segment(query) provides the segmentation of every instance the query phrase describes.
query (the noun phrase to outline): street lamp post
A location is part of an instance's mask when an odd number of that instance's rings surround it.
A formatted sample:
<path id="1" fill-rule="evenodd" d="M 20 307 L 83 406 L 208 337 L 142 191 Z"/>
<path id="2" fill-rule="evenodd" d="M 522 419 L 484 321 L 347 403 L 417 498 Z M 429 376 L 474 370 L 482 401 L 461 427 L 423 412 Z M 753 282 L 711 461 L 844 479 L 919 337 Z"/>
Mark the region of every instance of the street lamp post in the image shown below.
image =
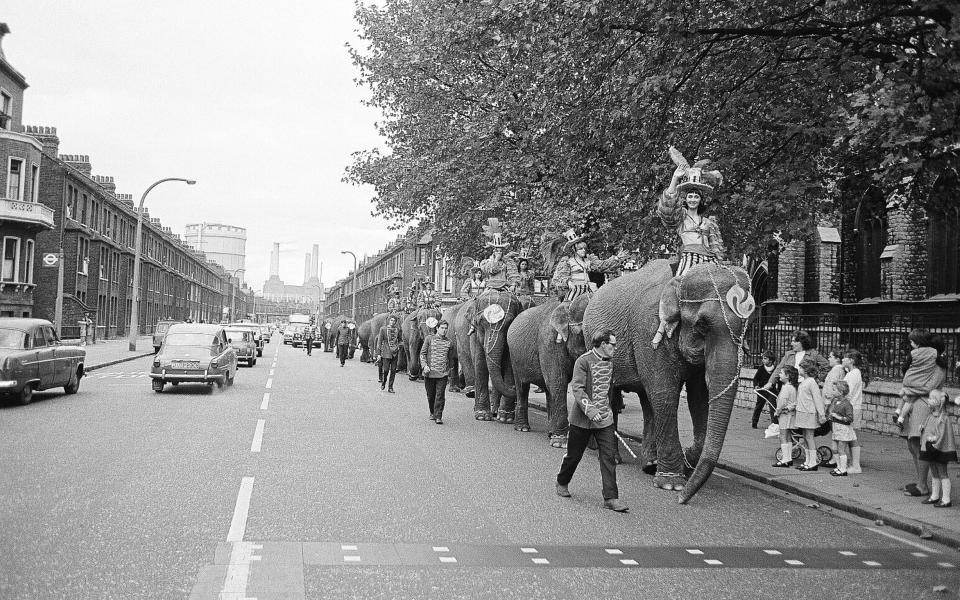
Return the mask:
<path id="1" fill-rule="evenodd" d="M 356 323 L 356 312 L 357 284 L 357 257 L 352 251 L 341 251 L 341 254 L 350 254 L 353 258 L 354 265 L 353 268 L 352 302 L 352 318 Z"/>
<path id="2" fill-rule="evenodd" d="M 144 202 L 149 192 L 155 187 L 161 183 L 169 181 L 181 181 L 191 185 L 196 184 L 195 180 L 180 178 L 164 178 L 153 183 L 145 190 L 140 200 L 137 212 L 137 224 L 136 228 L 133 285 L 129 334 L 129 351 L 136 351 L 136 342 L 138 334 L 138 310 L 140 275 L 140 262 L 142 247 L 142 214 Z"/>
<path id="3" fill-rule="evenodd" d="M 312 287 L 318 288 L 318 300 L 316 312 L 316 322 L 319 324 L 320 320 L 322 297 L 322 293 L 323 287 L 319 284 L 312 284 Z"/>
<path id="4" fill-rule="evenodd" d="M 234 270 L 224 269 L 225 272 L 229 274 L 228 282 L 230 289 L 230 319 L 232 323 L 238 321 L 236 314 L 236 298 L 238 285 L 235 285 L 233 280 L 236 279 L 238 284 L 240 283 L 237 273 L 242 272 L 246 270 L 242 267 Z"/>

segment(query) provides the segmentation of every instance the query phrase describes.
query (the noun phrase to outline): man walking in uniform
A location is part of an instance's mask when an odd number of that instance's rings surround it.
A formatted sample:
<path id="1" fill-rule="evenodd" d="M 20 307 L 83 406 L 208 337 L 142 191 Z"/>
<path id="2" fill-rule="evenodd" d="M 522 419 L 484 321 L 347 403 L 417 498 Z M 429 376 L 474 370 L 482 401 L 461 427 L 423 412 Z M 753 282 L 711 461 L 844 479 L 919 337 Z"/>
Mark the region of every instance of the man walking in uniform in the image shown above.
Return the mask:
<path id="1" fill-rule="evenodd" d="M 443 425 L 442 415 L 445 404 L 445 392 L 451 367 L 453 363 L 453 348 L 452 341 L 446 336 L 450 324 L 445 320 L 440 320 L 437 326 L 437 333 L 427 336 L 421 348 L 420 359 L 423 369 L 428 408 L 431 414 L 430 418 L 438 425 Z"/>
<path id="2" fill-rule="evenodd" d="M 337 334 L 336 342 L 337 346 L 337 355 L 340 361 L 341 368 L 344 366 L 349 353 L 349 349 L 353 336 L 352 330 L 348 326 L 345 319 L 340 322 Z"/>
<path id="3" fill-rule="evenodd" d="M 601 470 L 604 507 L 617 512 L 628 512 L 628 507 L 620 501 L 616 477 L 616 463 L 617 441 L 614 429 L 614 421 L 610 403 L 610 394 L 613 369 L 610 359 L 615 351 L 617 342 L 615 335 L 610 330 L 593 334 L 591 349 L 576 360 L 571 384 L 572 400 L 568 408 L 569 428 L 567 450 L 556 480 L 556 493 L 562 497 L 570 497 L 568 486 L 591 438 L 597 442 Z"/>
<path id="4" fill-rule="evenodd" d="M 312 351 L 314 340 L 316 336 L 316 329 L 312 322 L 305 327 L 303 334 L 303 339 L 307 355 L 310 356 L 312 355 Z"/>
<path id="5" fill-rule="evenodd" d="M 388 324 L 380 328 L 375 340 L 374 347 L 376 353 L 379 358 L 379 375 L 382 390 L 389 384 L 389 393 L 394 393 L 393 386 L 398 362 L 400 347 L 400 329 L 397 325 L 397 316 L 391 315 L 388 320 Z"/>

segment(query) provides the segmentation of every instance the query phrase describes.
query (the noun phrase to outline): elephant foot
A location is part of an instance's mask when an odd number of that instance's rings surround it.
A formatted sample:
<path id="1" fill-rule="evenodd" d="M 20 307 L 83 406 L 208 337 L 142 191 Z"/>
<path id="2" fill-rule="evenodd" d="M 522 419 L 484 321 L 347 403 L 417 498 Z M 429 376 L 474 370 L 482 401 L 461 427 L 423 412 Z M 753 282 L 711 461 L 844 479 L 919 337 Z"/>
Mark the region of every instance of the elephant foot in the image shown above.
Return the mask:
<path id="1" fill-rule="evenodd" d="M 514 426 L 515 431 L 522 432 L 530 432 L 530 428 L 528 424 L 517 423 Z"/>
<path id="2" fill-rule="evenodd" d="M 454 386 L 449 388 L 449 391 L 453 393 L 459 393 L 462 391 L 461 388 Z"/>
<path id="3" fill-rule="evenodd" d="M 567 449 L 567 436 L 554 435 L 550 437 L 550 444 L 552 448 Z"/>
<path id="4" fill-rule="evenodd" d="M 476 420 L 485 421 L 491 421 L 495 419 L 492 414 L 488 412 L 482 411 L 476 411 L 475 416 Z"/>
<path id="5" fill-rule="evenodd" d="M 663 472 L 658 471 L 654 477 L 654 487 L 670 491 L 682 491 L 686 483 L 686 479 L 681 473 Z"/>
<path id="6" fill-rule="evenodd" d="M 515 413 L 511 411 L 504 411 L 500 410 L 502 411 L 498 411 L 497 420 L 502 423 L 507 424 L 513 424 L 515 420 Z"/>
<path id="7" fill-rule="evenodd" d="M 656 461 L 648 461 L 641 469 L 645 474 L 652 475 L 656 474 L 658 465 Z"/>

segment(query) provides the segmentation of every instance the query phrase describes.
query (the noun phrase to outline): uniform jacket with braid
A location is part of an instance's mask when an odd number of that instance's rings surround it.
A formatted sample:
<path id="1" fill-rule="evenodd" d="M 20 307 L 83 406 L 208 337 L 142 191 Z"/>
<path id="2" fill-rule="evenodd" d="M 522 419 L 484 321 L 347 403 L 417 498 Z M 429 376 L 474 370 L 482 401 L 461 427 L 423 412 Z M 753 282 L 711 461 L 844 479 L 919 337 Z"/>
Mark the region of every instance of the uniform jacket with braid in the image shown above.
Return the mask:
<path id="1" fill-rule="evenodd" d="M 420 355 L 421 364 L 425 367 L 429 367 L 429 371 L 425 372 L 424 376 L 428 378 L 438 378 L 447 377 L 453 364 L 454 356 L 454 347 L 452 341 L 449 337 L 441 337 L 435 333 L 427 336 L 421 348 Z"/>
<path id="2" fill-rule="evenodd" d="M 572 400 L 568 406 L 568 419 L 570 424 L 585 429 L 600 429 L 613 425 L 613 415 L 610 405 L 610 394 L 613 371 L 613 366 L 611 360 L 601 358 L 594 350 L 590 350 L 577 359 L 574 366 L 573 378 L 571 382 Z M 592 420 L 598 413 L 602 418 L 598 421 Z"/>

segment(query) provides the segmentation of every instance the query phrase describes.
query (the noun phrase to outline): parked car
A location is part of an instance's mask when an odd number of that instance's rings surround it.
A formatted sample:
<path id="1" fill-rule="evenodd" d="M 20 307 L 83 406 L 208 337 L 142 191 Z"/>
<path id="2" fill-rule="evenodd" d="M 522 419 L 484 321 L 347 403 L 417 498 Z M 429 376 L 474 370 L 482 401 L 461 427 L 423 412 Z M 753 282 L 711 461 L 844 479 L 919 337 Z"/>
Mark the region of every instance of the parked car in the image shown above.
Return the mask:
<path id="1" fill-rule="evenodd" d="M 253 332 L 246 328 L 227 326 L 225 329 L 228 343 L 233 347 L 236 352 L 238 362 L 242 362 L 251 367 L 255 366 L 257 361 L 257 348 Z"/>
<path id="2" fill-rule="evenodd" d="M 153 344 L 155 355 L 159 351 L 166 333 L 171 325 L 182 322 L 171 319 L 163 319 L 158 322 L 154 330 L 153 337 Z"/>
<path id="3" fill-rule="evenodd" d="M 161 393 L 166 382 L 175 385 L 182 383 L 202 383 L 211 386 L 215 384 L 219 387 L 232 385 L 237 369 L 237 353 L 229 343 L 223 326 L 215 324 L 182 323 L 173 325 L 169 328 L 160 351 L 154 357 L 150 374 L 154 391 Z"/>
<path id="4" fill-rule="evenodd" d="M 84 374 L 85 348 L 62 345 L 49 321 L 41 319 L 2 317 L 0 321 L 0 394 L 13 396 L 19 404 L 25 405 L 31 402 L 34 392 L 62 386 L 66 394 L 75 394 L 79 389 L 80 381 Z"/>
<path id="5" fill-rule="evenodd" d="M 260 328 L 264 343 L 269 343 L 272 335 L 272 330 L 270 326 L 266 324 L 260 324 Z"/>
<path id="6" fill-rule="evenodd" d="M 297 348 L 302 342 L 302 335 L 305 325 L 301 324 L 291 323 L 286 326 L 283 336 L 284 338 L 284 344 L 290 344 Z"/>
<path id="7" fill-rule="evenodd" d="M 255 323 L 242 322 L 236 323 L 230 323 L 229 327 L 234 328 L 242 328 L 249 331 L 253 334 L 256 345 L 257 351 L 256 353 L 258 357 L 262 356 L 264 341 L 259 325 Z"/>

